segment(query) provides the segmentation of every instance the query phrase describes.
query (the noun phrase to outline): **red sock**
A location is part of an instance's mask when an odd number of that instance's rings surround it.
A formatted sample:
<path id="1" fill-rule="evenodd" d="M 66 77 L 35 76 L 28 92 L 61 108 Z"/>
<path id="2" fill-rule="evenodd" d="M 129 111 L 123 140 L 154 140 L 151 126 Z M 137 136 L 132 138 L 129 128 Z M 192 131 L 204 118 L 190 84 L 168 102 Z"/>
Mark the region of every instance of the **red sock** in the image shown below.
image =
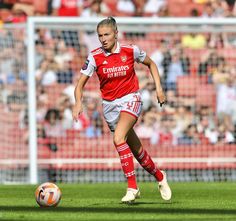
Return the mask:
<path id="1" fill-rule="evenodd" d="M 121 165 L 124 173 L 127 179 L 128 183 L 128 188 L 132 188 L 137 189 L 137 186 L 135 173 L 134 168 L 133 155 L 127 143 L 121 143 L 123 144 L 116 145 L 116 148 L 120 157 Z"/>
<path id="2" fill-rule="evenodd" d="M 155 177 L 157 181 L 161 181 L 163 178 L 163 174 L 161 172 L 154 163 L 153 161 L 147 152 L 147 151 L 142 148 L 141 152 L 138 155 L 137 159 L 140 164 L 144 169 Z"/>

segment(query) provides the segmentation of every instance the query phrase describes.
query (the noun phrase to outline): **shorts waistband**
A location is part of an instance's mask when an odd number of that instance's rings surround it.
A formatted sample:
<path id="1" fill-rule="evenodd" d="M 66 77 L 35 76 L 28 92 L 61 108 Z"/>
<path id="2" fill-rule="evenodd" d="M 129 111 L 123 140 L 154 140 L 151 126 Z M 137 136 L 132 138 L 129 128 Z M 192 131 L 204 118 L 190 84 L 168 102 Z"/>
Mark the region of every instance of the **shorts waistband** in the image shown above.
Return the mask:
<path id="1" fill-rule="evenodd" d="M 131 93 L 124 96 L 120 98 L 118 98 L 114 100 L 111 101 L 105 100 L 103 98 L 102 103 L 109 103 L 109 104 L 113 103 L 122 102 L 122 101 L 130 98 L 134 95 L 140 95 L 140 92 L 138 91 Z"/>

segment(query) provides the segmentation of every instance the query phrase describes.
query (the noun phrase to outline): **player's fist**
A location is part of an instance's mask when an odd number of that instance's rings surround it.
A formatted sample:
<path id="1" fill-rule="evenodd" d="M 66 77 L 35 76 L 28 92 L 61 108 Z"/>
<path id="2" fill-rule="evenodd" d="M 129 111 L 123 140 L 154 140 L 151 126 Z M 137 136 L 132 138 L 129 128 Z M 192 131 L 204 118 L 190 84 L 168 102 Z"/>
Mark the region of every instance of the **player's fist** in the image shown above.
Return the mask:
<path id="1" fill-rule="evenodd" d="M 74 120 L 77 121 L 79 117 L 79 116 L 83 111 L 82 103 L 81 102 L 77 102 L 72 108 L 72 115 Z"/>
<path id="2" fill-rule="evenodd" d="M 157 96 L 158 102 L 160 105 L 161 106 L 166 103 L 166 97 L 163 91 L 164 90 L 159 90 L 155 93 L 157 93 Z"/>

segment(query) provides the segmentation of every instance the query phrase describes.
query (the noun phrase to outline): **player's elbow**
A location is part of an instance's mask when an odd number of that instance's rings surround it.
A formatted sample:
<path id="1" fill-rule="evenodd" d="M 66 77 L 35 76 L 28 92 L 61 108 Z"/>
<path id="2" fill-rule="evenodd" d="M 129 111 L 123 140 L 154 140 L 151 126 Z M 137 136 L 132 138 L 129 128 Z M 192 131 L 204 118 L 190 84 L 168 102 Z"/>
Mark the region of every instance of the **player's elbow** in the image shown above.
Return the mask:
<path id="1" fill-rule="evenodd" d="M 143 63 L 144 63 L 150 70 L 152 66 L 155 66 L 155 64 L 153 60 L 148 56 L 147 55 Z"/>

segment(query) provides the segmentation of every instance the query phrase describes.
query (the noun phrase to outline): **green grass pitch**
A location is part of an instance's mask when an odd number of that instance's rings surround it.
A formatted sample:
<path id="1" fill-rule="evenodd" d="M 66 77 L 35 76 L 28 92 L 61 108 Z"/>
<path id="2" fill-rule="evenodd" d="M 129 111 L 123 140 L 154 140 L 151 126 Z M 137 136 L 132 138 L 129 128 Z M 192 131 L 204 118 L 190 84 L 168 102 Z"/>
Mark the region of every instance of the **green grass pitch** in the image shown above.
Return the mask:
<path id="1" fill-rule="evenodd" d="M 173 197 L 171 202 L 164 202 L 157 191 L 157 185 L 154 183 L 140 183 L 141 197 L 132 205 L 121 204 L 120 200 L 124 193 L 126 188 L 126 183 L 110 183 L 88 184 L 58 184 L 62 192 L 62 199 L 58 207 L 54 208 L 40 208 L 36 203 L 34 197 L 34 193 L 36 186 L 30 185 L 0 185 L 0 220 L 28 220 L 32 221 L 36 220 L 65 221 L 81 220 L 98 221 L 110 221 L 114 220 L 125 221 L 136 221 L 167 220 L 180 221 L 185 220 L 190 221 L 194 220 L 213 221 L 229 221 L 236 221 L 236 184 L 231 182 L 219 183 L 189 183 L 170 183 L 173 193 Z"/>

